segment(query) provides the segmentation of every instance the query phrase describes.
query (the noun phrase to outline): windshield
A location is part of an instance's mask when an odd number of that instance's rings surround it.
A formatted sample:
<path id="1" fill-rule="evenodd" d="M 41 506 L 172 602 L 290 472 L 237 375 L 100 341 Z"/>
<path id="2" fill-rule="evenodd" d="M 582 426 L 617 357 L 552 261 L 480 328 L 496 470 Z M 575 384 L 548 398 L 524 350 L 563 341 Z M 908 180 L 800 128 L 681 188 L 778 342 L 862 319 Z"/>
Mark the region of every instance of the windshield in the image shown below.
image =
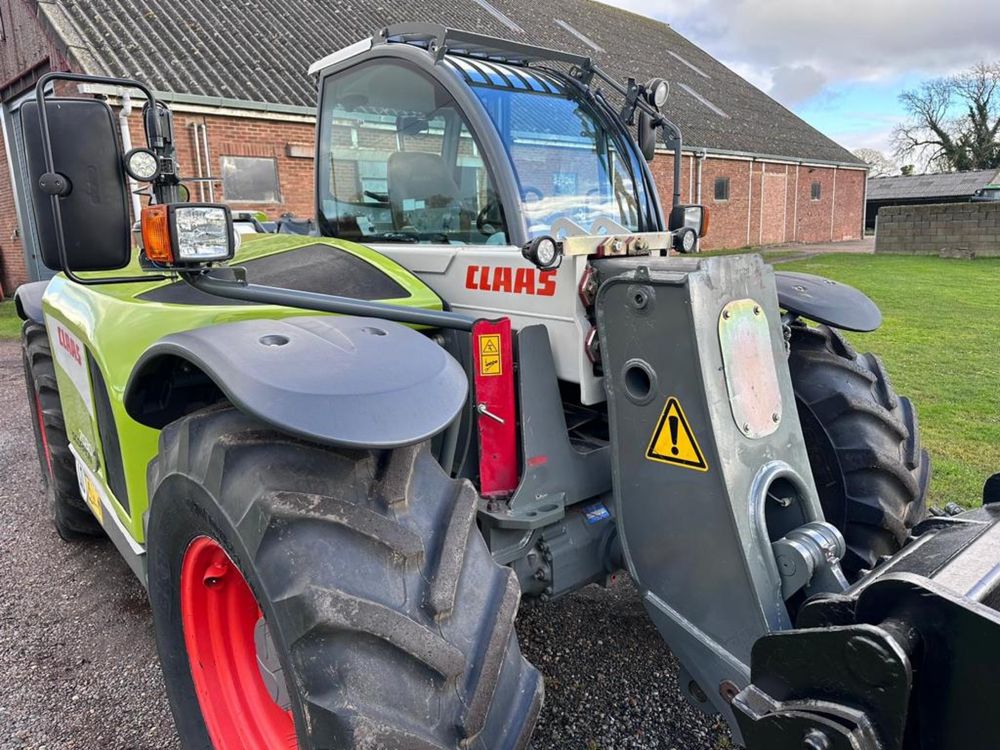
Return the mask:
<path id="1" fill-rule="evenodd" d="M 325 80 L 322 100 L 318 158 L 319 221 L 322 234 L 362 242 L 436 243 L 455 244 L 504 244 L 508 241 L 504 219 L 492 177 L 460 107 L 438 83 L 419 72 L 390 59 L 364 63 Z"/>
<path id="2" fill-rule="evenodd" d="M 551 225 L 559 219 L 568 219 L 588 231 L 597 219 L 609 219 L 632 231 L 641 231 L 638 193 L 634 179 L 641 180 L 634 163 L 620 153 L 614 140 L 588 105 L 565 94 L 556 95 L 496 86 L 472 86 L 473 90 L 486 109 L 512 162 L 519 186 L 530 238 L 553 233 Z"/>

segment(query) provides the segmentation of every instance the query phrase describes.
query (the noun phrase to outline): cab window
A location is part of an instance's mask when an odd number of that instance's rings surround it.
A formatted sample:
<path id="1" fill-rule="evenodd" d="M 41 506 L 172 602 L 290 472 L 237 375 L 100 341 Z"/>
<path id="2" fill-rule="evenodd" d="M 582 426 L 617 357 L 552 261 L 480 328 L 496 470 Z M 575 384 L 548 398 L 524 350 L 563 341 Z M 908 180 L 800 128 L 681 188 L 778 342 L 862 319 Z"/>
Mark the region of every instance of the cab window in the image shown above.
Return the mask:
<path id="1" fill-rule="evenodd" d="M 391 61 L 371 61 L 327 78 L 323 88 L 319 142 L 319 221 L 323 234 L 360 242 L 385 243 L 507 244 L 507 233 L 494 182 L 481 155 L 481 151 L 456 103 L 442 86 L 424 74 Z"/>

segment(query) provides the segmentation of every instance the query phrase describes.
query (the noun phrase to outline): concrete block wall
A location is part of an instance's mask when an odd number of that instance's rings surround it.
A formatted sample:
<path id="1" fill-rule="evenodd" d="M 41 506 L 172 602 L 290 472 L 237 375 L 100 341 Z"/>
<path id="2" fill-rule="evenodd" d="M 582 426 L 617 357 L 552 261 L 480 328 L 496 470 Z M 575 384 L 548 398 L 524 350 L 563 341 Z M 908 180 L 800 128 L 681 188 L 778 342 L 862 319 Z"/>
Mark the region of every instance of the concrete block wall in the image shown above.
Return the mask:
<path id="1" fill-rule="evenodd" d="M 939 255 L 942 251 L 967 250 L 980 257 L 1000 257 L 1000 202 L 938 204 L 914 206 L 894 206 L 881 209 L 878 216 L 875 249 L 877 253 Z"/>

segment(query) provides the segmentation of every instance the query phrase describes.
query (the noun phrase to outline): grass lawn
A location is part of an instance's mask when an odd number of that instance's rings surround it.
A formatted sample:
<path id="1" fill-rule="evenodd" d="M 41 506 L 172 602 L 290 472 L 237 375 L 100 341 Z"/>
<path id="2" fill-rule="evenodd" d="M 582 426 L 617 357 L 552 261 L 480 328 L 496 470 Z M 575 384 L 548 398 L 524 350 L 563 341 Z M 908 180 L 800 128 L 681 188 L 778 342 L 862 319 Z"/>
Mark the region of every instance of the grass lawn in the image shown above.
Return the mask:
<path id="1" fill-rule="evenodd" d="M 21 321 L 17 314 L 12 300 L 0 302 L 0 340 L 11 339 L 19 338 L 21 326 Z"/>
<path id="2" fill-rule="evenodd" d="M 924 445 L 931 455 L 933 471 L 929 502 L 941 505 L 952 500 L 965 506 L 979 504 L 984 479 L 1000 470 L 1000 260 L 957 261 L 932 257 L 847 255 L 824 256 L 778 265 L 779 270 L 794 270 L 827 276 L 862 289 L 881 307 L 884 317 L 883 327 L 870 334 L 848 334 L 848 338 L 860 351 L 874 351 L 881 356 L 897 391 L 910 397 L 917 408 Z"/>

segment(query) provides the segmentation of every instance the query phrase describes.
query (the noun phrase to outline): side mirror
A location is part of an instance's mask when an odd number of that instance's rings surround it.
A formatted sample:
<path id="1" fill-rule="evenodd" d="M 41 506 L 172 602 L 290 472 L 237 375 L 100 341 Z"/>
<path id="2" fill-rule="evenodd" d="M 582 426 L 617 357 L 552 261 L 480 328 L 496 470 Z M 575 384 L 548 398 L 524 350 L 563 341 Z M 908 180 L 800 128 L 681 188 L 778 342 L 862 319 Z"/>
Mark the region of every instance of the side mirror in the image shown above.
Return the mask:
<path id="1" fill-rule="evenodd" d="M 708 209 L 700 205 L 681 205 L 673 206 L 669 219 L 669 230 L 676 232 L 682 229 L 693 229 L 699 238 L 704 237 L 708 232 L 710 222 L 709 219 L 710 215 Z"/>
<path id="2" fill-rule="evenodd" d="M 639 111 L 638 116 L 637 143 L 643 156 L 647 162 L 652 162 L 655 156 L 656 142 L 656 129 L 653 125 L 651 116 L 643 111 Z"/>
<path id="3" fill-rule="evenodd" d="M 426 132 L 429 129 L 430 123 L 427 117 L 420 115 L 413 116 L 407 115 L 397 116 L 396 123 L 397 132 L 401 135 L 410 136 L 416 136 Z"/>
<path id="4" fill-rule="evenodd" d="M 26 102 L 21 109 L 28 175 L 31 186 L 35 220 L 43 263 L 52 270 L 65 270 L 58 250 L 59 232 L 52 204 L 52 195 L 59 201 L 67 264 L 72 271 L 94 271 L 120 269 L 128 265 L 131 253 L 131 242 L 128 188 L 113 112 L 106 102 L 96 99 L 72 98 L 45 99 L 45 111 L 48 128 L 47 136 L 42 133 L 37 101 Z M 50 144 L 54 171 L 49 173 L 45 160 L 44 141 L 47 137 Z"/>

